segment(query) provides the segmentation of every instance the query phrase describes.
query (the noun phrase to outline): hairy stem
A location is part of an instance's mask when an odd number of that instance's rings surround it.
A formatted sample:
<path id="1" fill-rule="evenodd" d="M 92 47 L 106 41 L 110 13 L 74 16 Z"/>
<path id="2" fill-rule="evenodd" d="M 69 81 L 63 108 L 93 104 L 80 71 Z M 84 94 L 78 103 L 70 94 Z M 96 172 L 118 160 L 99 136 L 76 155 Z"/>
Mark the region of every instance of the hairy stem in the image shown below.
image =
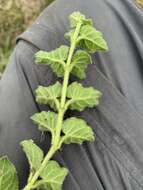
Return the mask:
<path id="1" fill-rule="evenodd" d="M 33 176 L 32 178 L 31 176 L 28 182 L 28 183 L 23 190 L 30 190 L 34 188 L 35 188 L 35 183 L 40 175 L 40 174 L 47 164 L 48 162 L 53 156 L 57 150 L 61 147 L 62 143 L 60 143 L 61 137 L 61 133 L 63 120 L 64 114 L 66 110 L 65 111 L 66 96 L 69 79 L 70 71 L 71 73 L 70 66 L 72 59 L 72 57 L 74 53 L 76 46 L 76 44 L 79 33 L 81 27 L 81 23 L 78 23 L 74 33 L 70 48 L 68 57 L 67 62 L 65 68 L 65 70 L 63 82 L 62 91 L 60 105 L 58 113 L 58 117 L 56 127 L 56 131 L 55 135 L 54 140 L 52 143 L 51 147 L 44 159 L 40 167 Z"/>
<path id="2" fill-rule="evenodd" d="M 66 96 L 69 79 L 69 77 L 71 70 L 70 71 L 70 66 L 72 59 L 72 57 L 76 47 L 76 44 L 79 33 L 81 27 L 81 23 L 78 23 L 73 36 L 72 42 L 70 47 L 69 54 L 66 65 L 66 69 L 65 70 L 63 83 L 61 99 L 60 105 L 60 109 L 59 113 L 58 118 L 56 129 L 57 129 L 56 132 L 55 141 L 56 139 L 55 145 L 58 146 L 60 140 L 60 136 L 62 127 L 62 123 L 65 109 Z M 61 115 L 60 113 L 61 111 Z"/>
<path id="3" fill-rule="evenodd" d="M 57 150 L 55 150 L 53 144 L 50 149 L 44 159 L 39 169 L 40 170 L 37 170 L 33 177 L 31 179 L 28 183 L 23 190 L 29 190 L 33 189 L 33 187 L 35 183 L 40 175 L 40 174 L 47 164 L 48 162 L 52 157 Z"/>

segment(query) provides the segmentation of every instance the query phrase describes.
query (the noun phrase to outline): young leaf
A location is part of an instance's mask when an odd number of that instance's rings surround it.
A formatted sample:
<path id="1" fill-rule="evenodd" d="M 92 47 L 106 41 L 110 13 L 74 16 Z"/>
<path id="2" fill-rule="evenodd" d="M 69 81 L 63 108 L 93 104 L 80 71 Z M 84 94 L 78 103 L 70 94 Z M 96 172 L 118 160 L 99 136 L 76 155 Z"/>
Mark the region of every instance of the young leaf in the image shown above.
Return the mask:
<path id="1" fill-rule="evenodd" d="M 47 188 L 49 190 L 62 190 L 62 185 L 65 178 L 68 173 L 68 170 L 66 168 L 62 167 L 60 167 L 58 163 L 55 161 L 49 161 L 46 166 L 41 173 L 40 176 L 43 180 L 42 180 L 47 187 L 49 187 L 49 189 Z"/>
<path id="2" fill-rule="evenodd" d="M 65 39 L 69 40 L 71 43 L 72 41 L 75 30 L 72 30 L 64 34 Z"/>
<path id="3" fill-rule="evenodd" d="M 31 118 L 34 122 L 34 123 L 38 125 L 39 129 L 39 130 L 44 131 L 51 131 L 52 134 L 55 130 L 55 128 L 57 120 L 57 114 L 53 112 L 47 111 L 49 112 L 43 111 L 39 113 L 35 113 Z"/>
<path id="4" fill-rule="evenodd" d="M 43 159 L 43 151 L 35 144 L 34 144 L 33 140 L 25 140 L 20 143 L 23 148 L 24 152 L 25 152 L 30 165 L 30 169 L 33 170 L 37 170 L 40 166 Z"/>
<path id="5" fill-rule="evenodd" d="M 71 73 L 76 76 L 80 79 L 84 79 L 86 77 L 85 70 L 87 67 L 87 65 L 91 63 L 91 57 L 87 52 L 80 50 L 79 50 L 74 54 L 72 62 L 73 68 Z"/>
<path id="6" fill-rule="evenodd" d="M 97 90 L 92 87 L 86 87 L 86 88 L 81 85 L 80 83 L 74 82 L 68 86 L 67 93 L 67 98 L 69 98 L 72 100 L 68 100 L 69 104 L 69 108 L 72 110 L 74 110 L 83 111 L 86 107 L 90 107 L 91 108 L 99 104 L 99 99 L 101 96 L 102 95 L 100 91 Z"/>
<path id="7" fill-rule="evenodd" d="M 103 38 L 103 36 L 101 32 L 97 31 L 94 27 L 87 25 L 81 27 L 80 34 L 78 40 L 79 44 L 81 48 L 85 49 L 90 52 L 93 53 L 99 50 L 104 51 L 108 50 L 108 47 L 106 42 Z"/>
<path id="8" fill-rule="evenodd" d="M 84 15 L 79 12 L 73 12 L 69 17 L 70 21 L 70 25 L 72 28 L 77 26 L 78 23 L 81 23 L 87 25 L 92 25 L 93 24 L 91 19 L 86 19 L 85 15 Z"/>
<path id="9" fill-rule="evenodd" d="M 63 45 L 58 48 L 50 52 L 41 51 L 37 52 L 35 56 L 36 58 L 36 62 L 39 63 L 47 64 L 48 65 L 52 68 L 53 72 L 55 72 L 56 73 L 58 77 L 62 77 L 64 73 L 64 68 L 66 59 L 67 59 L 69 48 L 68 46 Z"/>
<path id="10" fill-rule="evenodd" d="M 0 160 L 0 190 L 16 190 L 20 189 L 18 188 L 19 184 L 18 186 L 18 180 L 15 167 L 14 166 L 8 159 L 7 157 L 1 157 Z"/>
<path id="11" fill-rule="evenodd" d="M 36 101 L 40 104 L 49 104 L 51 108 L 54 108 L 52 109 L 57 110 L 59 107 L 59 102 L 57 98 L 59 98 L 61 95 L 62 86 L 61 83 L 57 82 L 53 85 L 51 85 L 47 87 L 39 86 L 36 90 Z"/>
<path id="12" fill-rule="evenodd" d="M 91 127 L 88 126 L 84 120 L 73 117 L 72 118 L 66 119 L 63 124 L 62 130 L 65 135 L 64 138 L 64 143 L 68 144 L 73 143 L 81 144 L 85 141 L 93 141 L 95 139 L 94 134 L 91 128 Z"/>

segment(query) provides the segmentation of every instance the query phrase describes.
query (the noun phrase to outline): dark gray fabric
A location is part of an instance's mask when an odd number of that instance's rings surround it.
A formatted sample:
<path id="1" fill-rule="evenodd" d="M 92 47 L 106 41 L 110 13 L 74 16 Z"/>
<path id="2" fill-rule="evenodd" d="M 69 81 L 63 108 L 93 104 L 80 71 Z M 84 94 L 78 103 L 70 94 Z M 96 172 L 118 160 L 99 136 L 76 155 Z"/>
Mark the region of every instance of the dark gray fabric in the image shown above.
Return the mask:
<path id="1" fill-rule="evenodd" d="M 48 110 L 46 106 L 40 106 L 35 103 L 34 96 L 34 91 L 38 85 L 49 85 L 58 79 L 47 66 L 38 66 L 34 64 L 34 54 L 40 49 L 47 50 L 51 50 L 62 44 L 67 43 L 62 35 L 68 30 L 68 25 L 67 16 L 72 12 L 78 10 L 89 17 L 93 18 L 96 28 L 102 31 L 109 46 L 109 52 L 103 53 L 98 53 L 93 56 L 93 63 L 89 66 L 86 80 L 82 83 L 88 86 L 92 85 L 103 92 L 103 96 L 100 105 L 95 109 L 86 109 L 83 113 L 69 112 L 68 115 L 77 115 L 87 120 L 95 132 L 97 140 L 93 143 L 85 143 L 81 146 L 75 145 L 64 146 L 61 152 L 57 153 L 55 157 L 60 163 L 67 166 L 69 170 L 69 175 L 64 183 L 63 190 L 139 190 L 143 189 L 143 94 L 143 40 L 142 36 L 143 30 L 143 12 L 135 6 L 134 2 L 130 0 L 90 0 L 86 1 L 80 0 L 57 0 L 45 10 L 31 27 L 17 39 L 17 45 L 11 57 L 10 63 L 7 68 L 0 83 L 0 151 L 1 155 L 7 154 L 16 166 L 21 183 L 20 190 L 26 182 L 26 177 L 28 173 L 28 164 L 19 144 L 21 140 L 33 138 L 32 139 L 37 143 L 46 151 L 49 144 L 49 137 L 47 136 L 41 141 L 41 135 L 38 131 L 35 125 L 33 125 L 29 118 L 32 114 L 43 109 Z M 74 81 L 73 76 L 70 81 Z"/>

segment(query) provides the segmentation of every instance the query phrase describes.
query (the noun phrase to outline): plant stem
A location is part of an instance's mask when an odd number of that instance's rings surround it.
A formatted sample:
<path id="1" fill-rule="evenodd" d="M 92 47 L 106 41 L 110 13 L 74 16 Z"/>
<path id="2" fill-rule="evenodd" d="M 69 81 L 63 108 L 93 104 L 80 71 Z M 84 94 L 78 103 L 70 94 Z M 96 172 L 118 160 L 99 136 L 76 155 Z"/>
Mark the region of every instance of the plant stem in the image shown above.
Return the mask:
<path id="1" fill-rule="evenodd" d="M 40 174 L 47 164 L 48 162 L 53 156 L 57 150 L 61 147 L 62 143 L 60 143 L 61 133 L 63 120 L 64 114 L 66 110 L 65 111 L 66 96 L 69 79 L 70 71 L 71 73 L 70 66 L 72 59 L 72 57 L 76 47 L 76 44 L 79 33 L 81 27 L 81 23 L 78 23 L 75 30 L 71 44 L 67 61 L 65 69 L 63 84 L 62 89 L 60 105 L 56 127 L 56 131 L 53 144 L 52 144 L 50 149 L 44 159 L 40 167 L 33 176 L 33 178 L 32 176 L 23 190 L 30 190 L 34 188 L 35 183 L 40 175 Z"/>
<path id="2" fill-rule="evenodd" d="M 57 150 L 54 149 L 54 146 L 51 146 L 51 147 L 44 159 L 40 167 L 36 172 L 32 178 L 29 182 L 25 187 L 23 190 L 29 190 L 33 189 L 33 186 L 36 181 L 38 178 L 42 170 L 44 169 L 48 162 Z"/>
<path id="3" fill-rule="evenodd" d="M 65 110 L 65 106 L 66 98 L 67 88 L 68 86 L 70 71 L 71 73 L 70 66 L 72 59 L 73 54 L 75 50 L 76 46 L 77 39 L 80 31 L 81 25 L 81 23 L 78 23 L 75 30 L 72 41 L 69 52 L 69 54 L 66 65 L 66 69 L 65 70 L 63 83 L 62 90 L 61 100 L 60 104 L 60 108 L 58 116 L 57 126 L 56 126 L 55 145 L 58 146 L 60 140 L 60 136 L 62 127 L 62 123 Z"/>

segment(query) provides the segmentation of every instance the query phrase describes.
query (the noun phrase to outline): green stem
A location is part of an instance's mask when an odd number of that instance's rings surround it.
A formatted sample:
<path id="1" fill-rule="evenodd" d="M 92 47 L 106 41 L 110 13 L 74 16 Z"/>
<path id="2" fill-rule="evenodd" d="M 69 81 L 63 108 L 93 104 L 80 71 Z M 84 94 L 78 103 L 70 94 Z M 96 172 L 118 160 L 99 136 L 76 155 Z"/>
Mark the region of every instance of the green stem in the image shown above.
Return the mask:
<path id="1" fill-rule="evenodd" d="M 51 147 L 44 159 L 40 167 L 36 172 L 32 178 L 29 182 L 25 187 L 23 190 L 29 190 L 33 189 L 34 184 L 40 175 L 40 174 L 47 164 L 49 160 L 50 160 L 57 150 L 55 150 L 54 146 L 51 146 Z"/>
<path id="2" fill-rule="evenodd" d="M 70 47 L 69 54 L 66 65 L 65 70 L 63 83 L 62 90 L 60 106 L 60 110 L 58 116 L 57 125 L 56 127 L 57 131 L 56 129 L 55 141 L 56 139 L 55 145 L 58 146 L 60 139 L 61 132 L 63 119 L 64 114 L 65 110 L 66 95 L 67 91 L 68 84 L 69 80 L 69 76 L 71 71 L 70 69 L 70 65 L 72 60 L 72 57 L 76 47 L 77 40 L 81 26 L 81 23 L 78 23 L 73 36 L 72 42 Z"/>
<path id="3" fill-rule="evenodd" d="M 58 113 L 58 117 L 56 127 L 56 131 L 53 144 L 52 144 L 50 149 L 44 159 L 40 167 L 33 176 L 34 177 L 30 177 L 30 179 L 28 182 L 28 183 L 23 190 L 30 190 L 34 188 L 35 188 L 35 183 L 40 175 L 40 174 L 47 164 L 48 162 L 53 156 L 57 150 L 61 147 L 62 143 L 60 143 L 61 133 L 63 120 L 64 114 L 66 110 L 65 111 L 66 96 L 69 79 L 70 71 L 71 73 L 70 66 L 72 59 L 72 57 L 76 47 L 76 44 L 79 33 L 81 27 L 81 23 L 78 23 L 74 33 L 70 48 L 68 57 L 67 62 L 65 68 L 64 78 L 63 82 L 61 98 L 60 105 Z"/>

